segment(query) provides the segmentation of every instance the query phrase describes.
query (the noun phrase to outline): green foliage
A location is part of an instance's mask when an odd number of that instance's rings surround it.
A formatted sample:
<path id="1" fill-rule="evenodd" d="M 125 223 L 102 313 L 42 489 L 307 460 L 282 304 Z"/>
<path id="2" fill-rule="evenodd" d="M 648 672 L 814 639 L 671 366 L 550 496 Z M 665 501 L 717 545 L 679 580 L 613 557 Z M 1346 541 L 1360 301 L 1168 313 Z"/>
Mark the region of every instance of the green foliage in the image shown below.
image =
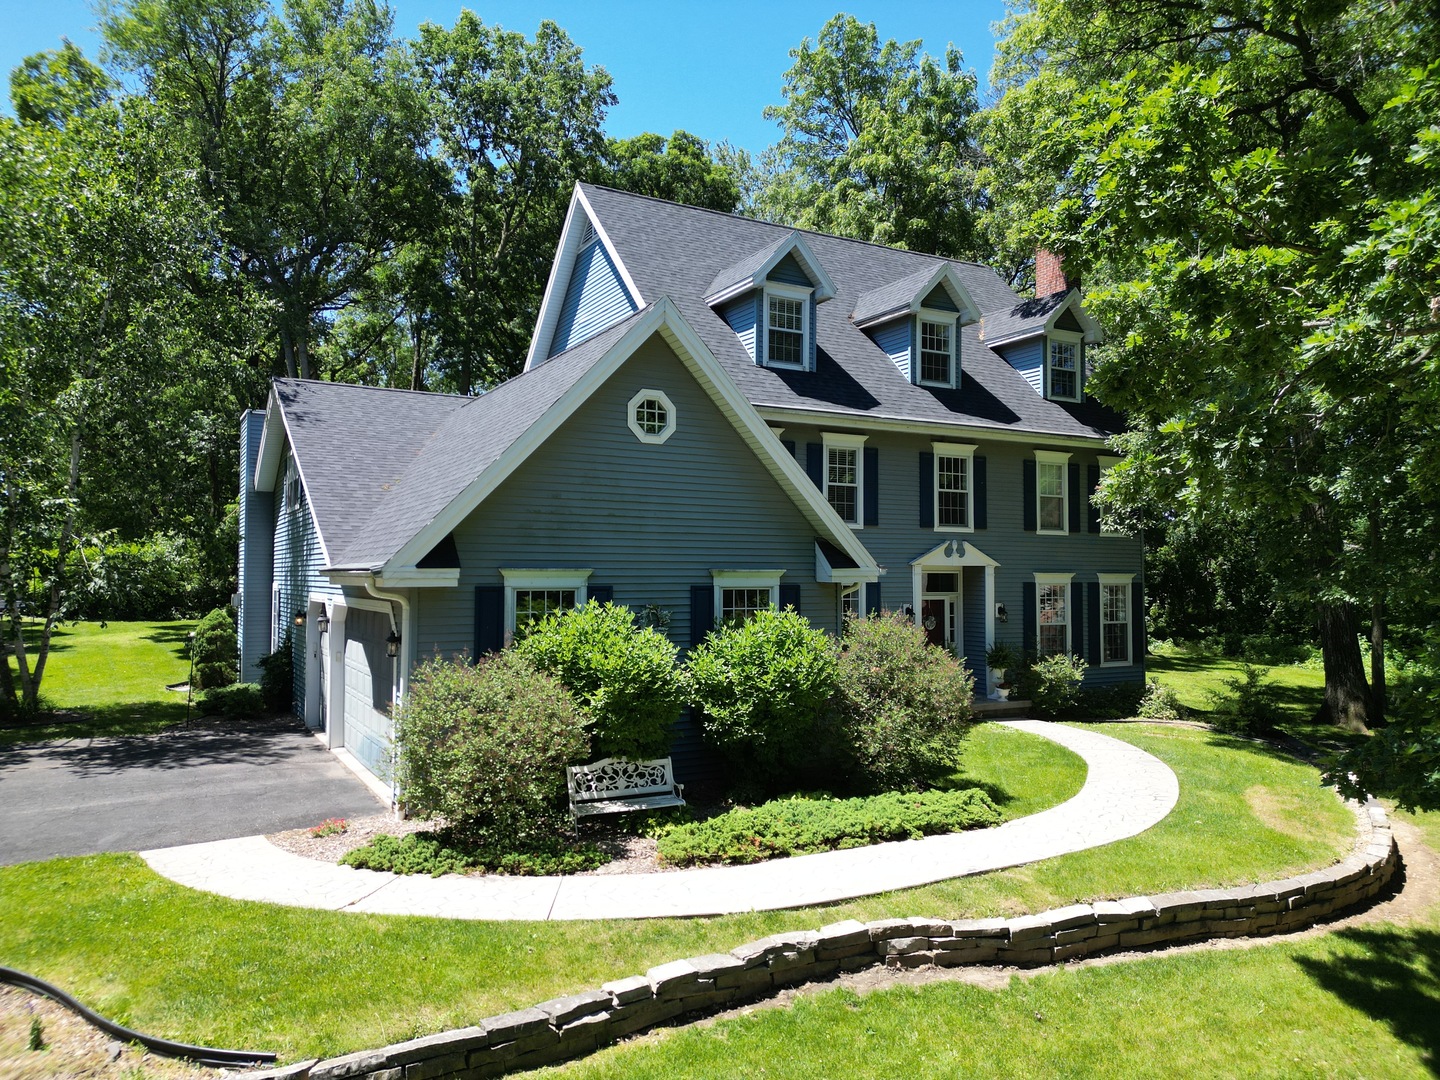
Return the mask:
<path id="1" fill-rule="evenodd" d="M 512 649 L 480 658 L 473 666 L 462 658 L 429 660 L 417 665 L 411 676 L 410 692 L 395 718 L 399 781 L 409 809 L 422 818 L 443 817 L 454 834 L 472 845 L 493 845 L 508 851 L 542 850 L 563 820 L 566 791 L 564 765 L 584 760 L 589 752 L 585 713 L 559 679 L 540 671 L 528 658 Z"/>
<path id="2" fill-rule="evenodd" d="M 684 689 L 676 663 L 679 650 L 657 630 L 638 626 L 629 608 L 611 603 L 588 603 L 582 607 L 556 614 L 529 628 L 515 648 L 540 669 L 558 678 L 589 713 L 592 750 L 597 757 L 616 756 L 642 761 L 667 754 L 674 726 L 684 702 Z"/>
<path id="3" fill-rule="evenodd" d="M 1080 657 L 1067 654 L 1056 654 L 1035 661 L 1015 678 L 1014 697 L 1031 700 L 1033 710 L 1038 716 L 1050 718 L 1071 714 L 1080 700 L 1081 685 L 1088 666 Z"/>
<path id="4" fill-rule="evenodd" d="M 842 799 L 800 796 L 769 802 L 753 809 L 739 808 L 702 822 L 674 827 L 659 838 L 659 854 L 664 861 L 678 865 L 715 862 L 752 863 L 772 858 L 847 848 L 995 825 L 1003 818 L 986 793 L 974 788 L 957 791 L 934 791 L 919 793 L 888 793 L 867 798 Z"/>
<path id="5" fill-rule="evenodd" d="M 47 1045 L 44 1038 L 42 1022 L 39 1017 L 32 1017 L 30 1023 L 27 1047 L 30 1052 L 38 1052 L 44 1050 Z"/>
<path id="6" fill-rule="evenodd" d="M 219 715 L 232 720 L 246 719 L 264 715 L 266 711 L 265 697 L 261 686 L 256 683 L 234 683 L 228 685 L 205 689 L 199 695 L 198 701 L 201 714 Z"/>
<path id="7" fill-rule="evenodd" d="M 692 702 L 703 710 L 702 727 L 705 738 L 723 754 L 740 778 L 775 791 L 789 783 L 813 760 L 815 729 L 836 684 L 836 654 L 830 638 L 793 610 L 759 612 L 743 623 L 716 628 L 690 655 L 686 669 Z"/>
<path id="8" fill-rule="evenodd" d="M 668 138 L 650 131 L 631 138 L 609 140 L 600 183 L 633 193 L 729 213 L 737 209 L 741 196 L 738 179 L 723 161 L 712 155 L 710 146 L 703 140 L 683 130 L 677 130 Z"/>
<path id="9" fill-rule="evenodd" d="M 1181 703 L 1175 690 L 1162 684 L 1158 679 L 1151 678 L 1146 685 L 1144 695 L 1135 712 L 1135 716 L 1156 721 L 1171 722 L 1188 719 L 1188 709 Z"/>
<path id="10" fill-rule="evenodd" d="M 215 608 L 197 623 L 191 650 L 193 665 L 192 685 L 197 690 L 207 690 L 227 686 L 235 682 L 238 676 L 238 643 L 234 619 L 228 608 Z"/>
<path id="11" fill-rule="evenodd" d="M 611 859 L 592 845 L 571 845 L 557 836 L 538 841 L 521 852 L 494 845 L 478 847 L 446 830 L 435 834 L 412 833 L 400 838 L 384 834 L 378 835 L 366 845 L 352 850 L 341 858 L 341 865 L 406 874 L 427 874 L 437 877 L 446 874 L 486 873 L 523 876 L 536 876 L 579 873 L 605 864 Z"/>
<path id="12" fill-rule="evenodd" d="M 1229 734 L 1246 735 L 1270 730 L 1283 717 L 1280 709 L 1278 687 L 1267 679 L 1268 669 L 1244 663 L 1238 676 L 1221 680 L 1228 691 L 1211 691 L 1209 697 L 1211 705 L 1210 721 L 1216 728 Z"/>
<path id="13" fill-rule="evenodd" d="M 71 619 L 110 620 L 170 619 L 193 617 L 205 600 L 212 599 L 214 591 L 205 580 L 200 546 L 193 538 L 176 534 L 159 534 L 138 542 L 114 541 L 75 549 L 70 555 L 67 576 L 75 585 L 65 598 L 65 615 Z"/>
<path id="14" fill-rule="evenodd" d="M 1147 693 L 1146 684 L 1139 682 L 1128 682 L 1105 686 L 1081 688 L 1070 714 L 1081 719 L 1127 719 L 1139 715 L 1138 711 Z"/>
<path id="15" fill-rule="evenodd" d="M 258 662 L 261 672 L 260 686 L 265 708 L 272 713 L 290 712 L 293 706 L 295 673 L 294 666 L 292 630 L 287 626 L 281 645 L 273 652 L 261 658 Z"/>
<path id="16" fill-rule="evenodd" d="M 838 661 L 836 693 L 832 705 L 842 755 L 852 782 L 858 789 L 873 791 L 918 790 L 959 766 L 963 740 L 972 715 L 973 678 L 951 653 L 928 643 L 924 630 L 900 613 L 888 613 L 848 621 Z"/>
<path id="17" fill-rule="evenodd" d="M 1018 667 L 1022 662 L 1022 657 L 1019 651 L 1008 643 L 1001 641 L 993 644 L 987 649 L 985 659 L 986 664 L 989 669 L 1003 673 L 1009 669 Z"/>

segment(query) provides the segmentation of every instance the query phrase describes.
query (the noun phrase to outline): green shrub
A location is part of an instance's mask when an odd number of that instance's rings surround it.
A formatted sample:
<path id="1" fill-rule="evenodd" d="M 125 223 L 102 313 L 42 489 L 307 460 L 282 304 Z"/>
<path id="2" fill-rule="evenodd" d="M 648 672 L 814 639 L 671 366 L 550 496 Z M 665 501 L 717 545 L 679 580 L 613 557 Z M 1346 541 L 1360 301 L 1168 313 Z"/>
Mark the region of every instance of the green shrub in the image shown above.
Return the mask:
<path id="1" fill-rule="evenodd" d="M 529 630 L 515 648 L 539 668 L 560 679 L 591 716 L 591 743 L 596 757 L 615 756 L 641 761 L 668 753 L 673 728 L 684 702 L 684 689 L 676 663 L 678 649 L 656 629 L 640 627 L 627 607 L 608 603 L 588 603 L 582 607 L 551 616 Z"/>
<path id="2" fill-rule="evenodd" d="M 1227 691 L 1209 691 L 1208 695 L 1211 706 L 1210 721 L 1217 729 L 1230 734 L 1245 735 L 1270 729 L 1282 718 L 1279 703 L 1280 689 L 1273 683 L 1267 681 L 1268 669 L 1243 663 L 1240 675 L 1222 680 Z"/>
<path id="3" fill-rule="evenodd" d="M 244 719 L 263 715 L 266 711 L 264 695 L 259 684 L 251 683 L 235 683 L 230 685 L 201 691 L 198 702 L 201 713 L 209 715 L 219 714 L 227 719 Z"/>
<path id="4" fill-rule="evenodd" d="M 1088 665 L 1076 655 L 1057 654 L 1035 661 L 1021 672 L 1016 680 L 1017 697 L 1030 700 L 1035 714 L 1045 717 L 1058 717 L 1069 713 L 1077 706 L 1081 685 Z"/>
<path id="5" fill-rule="evenodd" d="M 94 620 L 152 620 L 193 617 L 218 590 L 204 577 L 202 550 L 194 539 L 172 534 L 157 534 L 139 542 L 125 542 L 106 537 L 100 543 L 74 548 L 66 559 L 66 578 L 74 584 L 65 595 L 64 610 L 68 618 Z"/>
<path id="6" fill-rule="evenodd" d="M 837 691 L 831 703 L 848 773 L 856 789 L 864 791 L 921 790 L 938 775 L 953 771 L 960 763 L 962 741 L 972 716 L 973 678 L 951 653 L 928 643 L 924 630 L 900 613 L 888 613 L 848 621 L 838 661 Z"/>
<path id="7" fill-rule="evenodd" d="M 692 702 L 703 710 L 701 725 L 705 737 L 729 762 L 738 774 L 762 789 L 771 790 L 793 783 L 795 774 L 811 764 L 818 723 L 835 687 L 836 667 L 835 649 L 829 637 L 791 609 L 781 612 L 770 610 L 759 612 L 744 623 L 718 628 L 691 653 L 687 669 Z"/>
<path id="8" fill-rule="evenodd" d="M 676 826 L 659 838 L 659 854 L 664 861 L 678 865 L 714 862 L 751 863 L 773 858 L 846 848 L 999 824 L 1002 815 L 987 795 L 977 788 L 955 791 L 933 791 L 915 794 L 892 792 L 868 798 L 843 799 L 800 796 L 773 801 L 752 809 L 737 809 L 699 823 Z"/>
<path id="9" fill-rule="evenodd" d="M 292 709 L 294 694 L 294 668 L 291 630 L 287 628 L 280 647 L 257 662 L 261 670 L 260 684 L 265 707 L 271 713 L 289 713 Z"/>
<path id="10" fill-rule="evenodd" d="M 193 671 L 191 680 L 194 690 L 207 690 L 234 684 L 238 677 L 238 643 L 235 623 L 228 608 L 215 608 L 197 623 L 192 648 Z"/>
<path id="11" fill-rule="evenodd" d="M 1147 693 L 1145 683 L 1132 681 L 1112 685 L 1080 689 L 1071 715 L 1084 719 L 1128 719 L 1136 716 L 1139 708 Z"/>
<path id="12" fill-rule="evenodd" d="M 398 777 L 407 806 L 421 818 L 444 817 L 454 836 L 477 848 L 489 843 L 509 852 L 541 850 L 563 823 L 566 792 L 564 765 L 586 759 L 589 749 L 585 713 L 560 681 L 536 668 L 528 658 L 509 648 L 471 664 L 463 658 L 429 660 L 415 667 L 406 700 L 395 716 L 395 738 L 398 749 Z"/>
<path id="13" fill-rule="evenodd" d="M 493 846 L 474 847 L 445 830 L 433 834 L 409 834 L 401 838 L 380 834 L 362 847 L 351 850 L 340 860 L 342 865 L 405 874 L 429 874 L 436 877 L 449 873 L 479 872 L 523 876 L 570 874 L 593 869 L 610 861 L 610 857 L 592 845 L 569 846 L 559 837 L 551 837 L 522 852 L 509 851 Z"/>
<path id="14" fill-rule="evenodd" d="M 1188 712 L 1173 689 L 1162 685 L 1157 679 L 1151 679 L 1146 686 L 1145 694 L 1134 715 L 1146 719 L 1172 722 L 1187 719 Z"/>

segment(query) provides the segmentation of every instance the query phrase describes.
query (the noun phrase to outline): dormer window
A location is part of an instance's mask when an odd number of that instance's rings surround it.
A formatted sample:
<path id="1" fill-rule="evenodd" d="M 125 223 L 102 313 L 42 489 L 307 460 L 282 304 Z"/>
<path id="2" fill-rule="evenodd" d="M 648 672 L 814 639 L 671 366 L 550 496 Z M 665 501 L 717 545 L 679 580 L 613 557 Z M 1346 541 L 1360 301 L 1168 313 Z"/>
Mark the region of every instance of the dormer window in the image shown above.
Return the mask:
<path id="1" fill-rule="evenodd" d="M 1080 401 L 1081 361 L 1082 353 L 1081 334 L 1052 333 L 1047 340 L 1047 370 L 1048 396 L 1053 400 Z"/>
<path id="2" fill-rule="evenodd" d="M 765 290 L 766 310 L 766 335 L 765 362 L 770 366 L 792 368 L 804 368 L 807 351 L 808 325 L 808 290 L 796 289 L 782 289 L 770 284 Z"/>
<path id="3" fill-rule="evenodd" d="M 919 381 L 922 385 L 950 387 L 954 385 L 955 361 L 955 318 L 937 318 L 921 314 L 919 321 Z"/>

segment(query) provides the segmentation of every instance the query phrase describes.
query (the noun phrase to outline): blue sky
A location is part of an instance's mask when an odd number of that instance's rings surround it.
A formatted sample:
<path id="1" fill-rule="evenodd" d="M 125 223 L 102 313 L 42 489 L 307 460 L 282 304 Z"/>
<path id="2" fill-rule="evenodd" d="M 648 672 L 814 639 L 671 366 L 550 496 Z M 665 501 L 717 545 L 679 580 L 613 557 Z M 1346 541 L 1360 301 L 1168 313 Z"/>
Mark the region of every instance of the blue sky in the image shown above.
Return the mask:
<path id="1" fill-rule="evenodd" d="M 790 65 L 788 53 L 805 37 L 815 38 L 824 22 L 841 8 L 807 0 L 733 0 L 725 4 L 648 0 L 548 0 L 547 4 L 508 0 L 463 5 L 452 0 L 394 0 L 397 36 L 409 37 L 425 20 L 451 26 L 462 6 L 469 6 L 483 19 L 532 36 L 542 17 L 558 22 L 585 51 L 587 63 L 603 65 L 612 74 L 619 103 L 611 112 L 607 132 L 623 137 L 650 130 L 667 134 L 679 127 L 712 141 L 724 139 L 755 152 L 777 139 L 777 128 L 761 118 L 763 106 L 779 102 L 782 74 Z M 849 5 L 848 10 L 863 21 L 874 21 L 881 38 L 923 39 L 925 51 L 938 56 L 953 41 L 980 76 L 983 97 L 994 48 L 992 24 L 1005 16 L 1005 0 L 893 0 Z M 88 0 L 0 0 L 0 70 L 7 74 L 28 54 L 56 47 L 67 36 L 93 59 L 100 48 Z"/>

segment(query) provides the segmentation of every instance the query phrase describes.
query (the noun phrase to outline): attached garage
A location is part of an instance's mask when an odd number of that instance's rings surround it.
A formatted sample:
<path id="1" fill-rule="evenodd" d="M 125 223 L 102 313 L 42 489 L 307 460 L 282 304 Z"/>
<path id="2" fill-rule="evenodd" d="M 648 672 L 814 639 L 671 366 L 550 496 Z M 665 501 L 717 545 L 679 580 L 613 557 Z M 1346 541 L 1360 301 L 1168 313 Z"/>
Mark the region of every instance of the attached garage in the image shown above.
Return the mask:
<path id="1" fill-rule="evenodd" d="M 344 746 L 368 769 L 386 781 L 391 777 L 391 724 L 390 713 L 393 696 L 393 673 L 395 661 L 387 655 L 386 639 L 391 630 L 391 621 L 385 613 L 351 607 L 345 617 L 343 661 L 344 687 Z"/>

